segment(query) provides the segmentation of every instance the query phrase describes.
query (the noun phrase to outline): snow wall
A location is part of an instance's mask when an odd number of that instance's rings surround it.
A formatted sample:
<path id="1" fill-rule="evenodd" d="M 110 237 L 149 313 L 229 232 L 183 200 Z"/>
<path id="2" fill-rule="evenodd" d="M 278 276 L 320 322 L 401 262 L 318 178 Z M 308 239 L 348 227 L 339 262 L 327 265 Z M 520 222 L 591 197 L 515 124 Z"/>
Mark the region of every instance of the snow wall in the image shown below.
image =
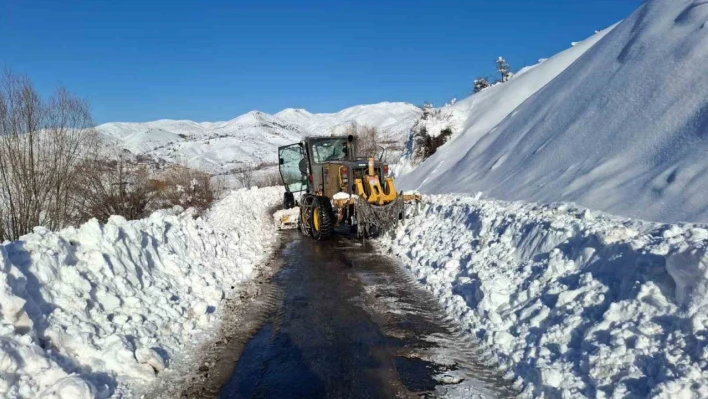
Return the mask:
<path id="1" fill-rule="evenodd" d="M 104 226 L 93 220 L 77 228 L 70 228 L 54 233 L 41 227 L 17 241 L 1 244 L 0 250 L 0 398 L 62 398 L 80 399 L 136 396 L 167 367 L 173 367 L 185 351 L 192 350 L 218 329 L 222 300 L 238 292 L 238 283 L 251 279 L 269 255 L 275 240 L 275 228 L 267 209 L 281 200 L 282 190 L 278 188 L 235 191 L 213 206 L 212 210 L 202 218 L 195 219 L 190 212 L 179 213 L 160 211 L 143 220 L 129 221 L 114 215 Z"/>
<path id="2" fill-rule="evenodd" d="M 618 218 L 562 204 L 540 205 L 481 200 L 475 197 L 427 196 L 418 216 L 412 216 L 392 236 L 381 239 L 382 249 L 400 259 L 424 286 L 436 295 L 446 310 L 477 338 L 487 360 L 498 363 L 525 397 L 664 397 L 679 398 L 708 397 L 708 263 L 708 230 L 706 226 L 656 224 Z"/>

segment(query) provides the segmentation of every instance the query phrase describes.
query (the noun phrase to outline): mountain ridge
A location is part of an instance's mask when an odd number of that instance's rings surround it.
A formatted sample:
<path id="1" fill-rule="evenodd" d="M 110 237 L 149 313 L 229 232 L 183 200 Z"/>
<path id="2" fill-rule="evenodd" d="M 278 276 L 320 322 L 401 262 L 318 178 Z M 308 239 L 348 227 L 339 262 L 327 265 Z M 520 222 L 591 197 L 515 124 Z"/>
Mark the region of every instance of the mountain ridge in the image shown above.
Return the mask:
<path id="1" fill-rule="evenodd" d="M 378 128 L 386 139 L 402 143 L 422 113 L 419 107 L 409 103 L 399 102 L 382 102 L 382 103 L 358 105 L 332 113 L 311 113 L 305 109 L 287 108 L 275 114 L 254 110 L 226 121 L 206 122 L 166 119 L 144 122 L 111 122 L 98 125 L 96 129 L 105 141 L 138 155 L 144 155 L 169 162 L 179 162 L 211 173 L 222 174 L 234 169 L 262 163 L 271 163 L 277 161 L 277 147 L 300 141 L 304 136 L 342 134 L 351 126 L 370 126 Z"/>

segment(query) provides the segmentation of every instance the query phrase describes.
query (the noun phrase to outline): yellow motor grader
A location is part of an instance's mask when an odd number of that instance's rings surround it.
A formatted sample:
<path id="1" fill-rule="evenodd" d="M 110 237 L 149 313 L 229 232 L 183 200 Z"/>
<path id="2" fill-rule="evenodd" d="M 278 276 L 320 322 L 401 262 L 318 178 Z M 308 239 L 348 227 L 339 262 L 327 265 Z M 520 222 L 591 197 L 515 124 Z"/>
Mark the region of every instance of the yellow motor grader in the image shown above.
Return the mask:
<path id="1" fill-rule="evenodd" d="M 405 217 L 404 200 L 420 200 L 419 196 L 415 195 L 404 198 L 403 194 L 396 191 L 393 179 L 388 176 L 388 166 L 380 159 L 357 157 L 357 138 L 351 135 L 338 137 L 308 137 L 297 143 L 279 148 L 279 169 L 286 191 L 284 195 L 284 209 L 299 207 L 299 227 L 303 234 L 322 240 L 331 236 L 337 230 L 348 228 L 349 232 L 361 237 L 372 236 L 392 228 L 397 222 Z"/>

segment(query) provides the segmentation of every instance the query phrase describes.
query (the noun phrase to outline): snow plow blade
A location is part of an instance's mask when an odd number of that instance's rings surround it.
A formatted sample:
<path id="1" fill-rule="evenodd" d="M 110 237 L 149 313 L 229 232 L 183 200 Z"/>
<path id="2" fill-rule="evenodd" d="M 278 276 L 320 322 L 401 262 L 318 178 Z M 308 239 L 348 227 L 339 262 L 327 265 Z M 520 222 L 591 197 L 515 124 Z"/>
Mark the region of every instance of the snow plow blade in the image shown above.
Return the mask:
<path id="1" fill-rule="evenodd" d="M 422 196 L 421 194 L 417 192 L 412 191 L 410 192 L 404 192 L 402 195 L 406 203 L 417 203 L 422 201 Z"/>
<path id="2" fill-rule="evenodd" d="M 416 215 L 418 209 L 418 205 L 424 198 L 417 192 L 410 192 L 404 193 L 402 192 L 397 194 L 394 200 L 386 204 L 380 205 L 374 204 L 367 200 L 359 198 L 355 203 L 359 226 L 359 234 L 363 233 L 362 228 L 366 229 L 366 232 L 370 232 L 372 227 L 376 228 L 379 232 L 386 232 L 395 228 L 399 221 L 404 221 L 406 217 L 406 204 L 415 205 Z"/>
<path id="3" fill-rule="evenodd" d="M 389 231 L 396 227 L 399 221 L 404 221 L 406 216 L 405 209 L 406 204 L 415 204 L 416 212 L 418 208 L 418 203 L 422 201 L 422 196 L 416 192 L 398 194 L 394 200 L 389 203 L 381 205 L 373 204 L 368 201 L 359 199 L 355 204 L 360 228 L 368 228 L 372 226 L 382 232 Z"/>
<path id="4" fill-rule="evenodd" d="M 404 201 L 402 196 L 398 196 L 394 201 L 384 205 L 375 205 L 370 203 L 365 200 L 357 200 L 355 205 L 358 219 L 359 228 L 365 228 L 368 232 L 372 226 L 382 231 L 388 231 L 394 228 L 398 222 L 404 218 Z"/>
<path id="5" fill-rule="evenodd" d="M 276 225 L 279 230 L 284 230 L 295 229 L 298 227 L 299 219 L 299 208 L 291 208 L 293 209 L 281 210 L 277 211 L 273 216 Z"/>

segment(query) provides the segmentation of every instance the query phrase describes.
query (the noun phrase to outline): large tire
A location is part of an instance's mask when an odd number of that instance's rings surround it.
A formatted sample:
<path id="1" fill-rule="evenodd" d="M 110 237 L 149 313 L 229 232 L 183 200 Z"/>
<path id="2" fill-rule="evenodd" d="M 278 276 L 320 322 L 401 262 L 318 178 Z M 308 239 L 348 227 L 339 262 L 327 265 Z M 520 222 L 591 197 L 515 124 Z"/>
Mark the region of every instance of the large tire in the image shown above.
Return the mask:
<path id="1" fill-rule="evenodd" d="M 295 202 L 294 195 L 292 192 L 285 192 L 284 194 L 284 198 L 283 205 L 285 210 L 290 209 L 294 207 L 295 206 Z"/>
<path id="2" fill-rule="evenodd" d="M 317 240 L 324 240 L 332 236 L 334 231 L 334 214 L 332 208 L 331 202 L 327 197 L 319 196 L 314 198 L 312 205 L 307 211 L 307 219 L 309 223 L 311 236 Z"/>
<path id="3" fill-rule="evenodd" d="M 376 238 L 380 236 L 382 231 L 378 226 L 370 225 L 366 227 L 366 237 L 369 238 Z"/>

